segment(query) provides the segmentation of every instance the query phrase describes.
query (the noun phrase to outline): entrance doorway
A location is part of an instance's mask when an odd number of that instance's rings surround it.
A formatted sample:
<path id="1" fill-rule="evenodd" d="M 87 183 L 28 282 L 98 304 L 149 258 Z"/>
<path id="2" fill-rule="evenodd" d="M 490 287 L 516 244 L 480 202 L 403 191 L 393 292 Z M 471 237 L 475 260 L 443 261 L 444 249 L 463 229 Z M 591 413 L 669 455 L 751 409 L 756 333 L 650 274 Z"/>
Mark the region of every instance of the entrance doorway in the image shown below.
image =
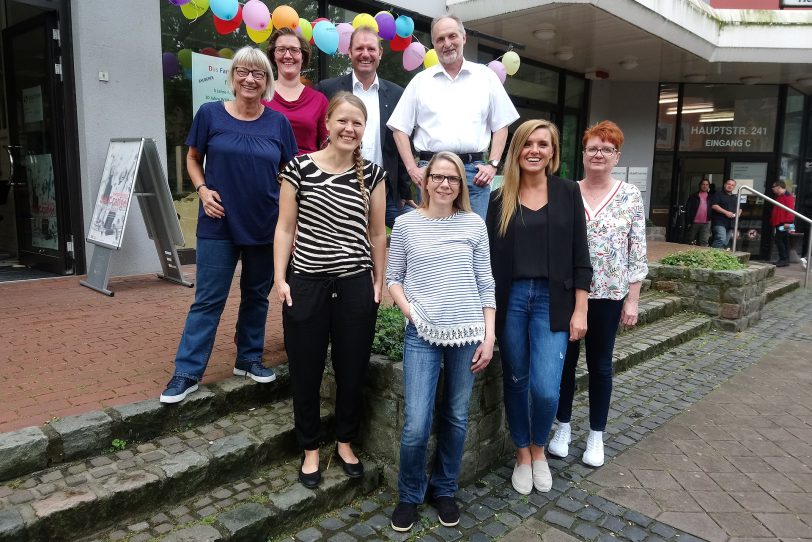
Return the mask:
<path id="1" fill-rule="evenodd" d="M 693 217 L 686 217 L 686 205 L 689 195 L 698 191 L 700 182 L 705 178 L 711 182 L 711 191 L 722 189 L 725 171 L 725 158 L 679 158 L 677 181 L 672 187 L 672 209 L 668 235 L 668 240 L 672 242 L 683 242 L 688 226 Z"/>
<path id="2" fill-rule="evenodd" d="M 72 222 L 67 171 L 66 120 L 70 114 L 64 107 L 64 86 L 62 65 L 65 57 L 63 39 L 69 38 L 66 29 L 60 28 L 61 3 L 35 0 L 0 0 L 0 26 L 2 33 L 0 52 L 3 62 L 0 89 L 4 106 L 0 112 L 0 282 L 75 273 L 71 226 Z"/>

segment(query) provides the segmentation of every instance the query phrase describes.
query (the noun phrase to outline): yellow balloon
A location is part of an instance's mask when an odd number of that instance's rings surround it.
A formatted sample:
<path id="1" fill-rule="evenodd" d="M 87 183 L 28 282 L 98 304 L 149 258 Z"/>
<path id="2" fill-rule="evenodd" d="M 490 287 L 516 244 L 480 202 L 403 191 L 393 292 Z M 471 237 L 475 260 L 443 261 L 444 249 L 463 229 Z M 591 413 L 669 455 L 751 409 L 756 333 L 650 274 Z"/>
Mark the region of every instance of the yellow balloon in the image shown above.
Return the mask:
<path id="1" fill-rule="evenodd" d="M 427 51 L 423 61 L 424 68 L 429 68 L 434 65 L 438 64 L 439 61 L 437 53 L 435 49 L 431 49 Z"/>
<path id="2" fill-rule="evenodd" d="M 303 38 L 308 42 L 311 40 L 313 31 L 311 23 L 307 20 L 303 18 L 299 18 L 299 29 Z"/>
<path id="3" fill-rule="evenodd" d="M 219 56 L 222 58 L 228 59 L 232 59 L 233 58 L 235 53 L 233 49 L 229 48 L 223 48 L 219 50 Z"/>
<path id="4" fill-rule="evenodd" d="M 188 3 L 180 6 L 182 14 L 188 19 L 193 20 L 202 16 L 209 8 L 209 0 L 191 0 Z"/>
<path id="5" fill-rule="evenodd" d="M 509 51 L 504 54 L 501 61 L 505 67 L 507 75 L 514 75 L 518 70 L 520 66 L 520 57 L 515 51 Z"/>
<path id="6" fill-rule="evenodd" d="M 361 27 L 368 27 L 372 29 L 377 33 L 379 29 L 378 24 L 375 18 L 371 15 L 367 13 L 361 13 L 356 16 L 353 20 L 352 25 L 354 29 Z"/>
<path id="7" fill-rule="evenodd" d="M 254 43 L 259 44 L 265 41 L 269 38 L 273 31 L 273 25 L 269 24 L 268 28 L 264 30 L 257 30 L 250 28 L 252 27 L 245 26 L 248 36 Z"/>

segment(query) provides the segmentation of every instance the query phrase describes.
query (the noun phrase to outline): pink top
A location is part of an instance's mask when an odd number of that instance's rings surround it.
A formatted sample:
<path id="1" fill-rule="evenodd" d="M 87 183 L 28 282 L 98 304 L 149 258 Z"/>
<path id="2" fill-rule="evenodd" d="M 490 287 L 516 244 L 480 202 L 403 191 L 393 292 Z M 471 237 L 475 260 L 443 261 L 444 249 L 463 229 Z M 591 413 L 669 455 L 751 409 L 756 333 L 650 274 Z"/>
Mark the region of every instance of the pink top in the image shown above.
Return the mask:
<path id="1" fill-rule="evenodd" d="M 704 224 L 709 222 L 708 217 L 708 192 L 698 192 L 700 203 L 694 219 L 694 223 L 700 224 Z M 295 128 L 294 131 L 295 134 Z"/>
<path id="2" fill-rule="evenodd" d="M 325 122 L 328 100 L 322 93 L 306 85 L 296 101 L 288 101 L 275 92 L 271 101 L 261 101 L 264 105 L 284 115 L 291 124 L 298 147 L 298 155 L 310 153 L 320 149 L 327 136 Z"/>

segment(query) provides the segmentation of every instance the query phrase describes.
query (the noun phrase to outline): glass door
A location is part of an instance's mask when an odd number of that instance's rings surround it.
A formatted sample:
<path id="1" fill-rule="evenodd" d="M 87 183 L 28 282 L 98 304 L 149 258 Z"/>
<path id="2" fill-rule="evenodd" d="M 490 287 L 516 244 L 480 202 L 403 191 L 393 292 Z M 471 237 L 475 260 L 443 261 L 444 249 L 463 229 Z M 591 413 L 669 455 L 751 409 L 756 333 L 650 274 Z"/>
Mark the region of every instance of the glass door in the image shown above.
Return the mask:
<path id="1" fill-rule="evenodd" d="M 65 148 L 59 120 L 64 113 L 60 98 L 62 82 L 59 49 L 58 17 L 56 12 L 46 12 L 3 29 L 3 50 L 8 113 L 9 144 L 1 151 L 12 164 L 9 178 L 14 201 L 19 263 L 56 273 L 65 274 L 73 270 L 68 250 L 68 211 L 66 204 Z"/>
<path id="2" fill-rule="evenodd" d="M 692 217 L 686 217 L 686 204 L 689 196 L 698 191 L 700 182 L 704 179 L 708 179 L 711 183 L 711 190 L 721 190 L 725 171 L 725 158 L 679 158 L 677 181 L 672 187 L 671 208 L 668 238 L 669 242 L 683 242 L 687 227 Z"/>
<path id="3" fill-rule="evenodd" d="M 769 225 L 769 221 L 772 205 L 765 205 L 765 200 L 752 194 L 746 193 L 742 195 L 741 207 L 742 211 L 739 221 L 737 236 L 737 251 L 749 252 L 753 258 L 768 259 L 770 253 L 772 238 L 772 230 Z M 737 190 L 741 185 L 746 185 L 770 197 L 775 197 L 768 186 L 768 179 L 773 179 L 772 162 L 763 161 L 738 159 L 729 161 L 727 178 L 731 178 L 737 181 Z"/>

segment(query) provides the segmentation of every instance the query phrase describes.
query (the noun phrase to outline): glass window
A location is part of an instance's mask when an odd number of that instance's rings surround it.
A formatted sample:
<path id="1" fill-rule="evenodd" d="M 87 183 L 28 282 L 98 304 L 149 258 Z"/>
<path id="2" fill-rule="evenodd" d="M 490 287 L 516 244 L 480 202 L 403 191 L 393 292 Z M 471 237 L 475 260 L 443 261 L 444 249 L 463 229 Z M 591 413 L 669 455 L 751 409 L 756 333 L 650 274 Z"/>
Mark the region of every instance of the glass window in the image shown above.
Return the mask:
<path id="1" fill-rule="evenodd" d="M 585 93 L 585 79 L 567 74 L 565 84 L 565 107 L 572 108 L 582 109 L 584 105 Z"/>
<path id="2" fill-rule="evenodd" d="M 800 145 L 802 125 L 804 101 L 804 95 L 789 87 L 787 95 L 784 128 L 782 142 L 782 153 L 798 156 L 800 152 Z"/>
<path id="3" fill-rule="evenodd" d="M 578 153 L 579 138 L 578 127 L 578 116 L 574 114 L 565 114 L 563 124 L 561 138 L 561 163 L 558 175 L 564 178 L 576 180 L 575 176 L 578 170 L 578 162 L 579 158 Z"/>
<path id="4" fill-rule="evenodd" d="M 656 137 L 656 150 L 673 150 L 676 130 L 676 116 L 668 113 L 672 109 L 676 110 L 678 100 L 678 85 L 674 84 L 661 84 L 660 89 L 659 98 L 658 121 Z"/>
<path id="5" fill-rule="evenodd" d="M 740 152 L 772 152 L 774 146 L 779 87 L 774 85 L 761 85 L 757 86 L 692 84 L 685 85 L 681 114 L 681 124 L 679 148 L 683 151 Z M 677 103 L 667 105 L 665 116 L 677 116 Z"/>
<path id="6" fill-rule="evenodd" d="M 667 227 L 670 210 L 671 195 L 673 174 L 673 157 L 671 153 L 656 153 L 654 160 L 652 172 L 652 181 L 649 206 L 650 212 L 650 218 L 656 226 Z"/>

